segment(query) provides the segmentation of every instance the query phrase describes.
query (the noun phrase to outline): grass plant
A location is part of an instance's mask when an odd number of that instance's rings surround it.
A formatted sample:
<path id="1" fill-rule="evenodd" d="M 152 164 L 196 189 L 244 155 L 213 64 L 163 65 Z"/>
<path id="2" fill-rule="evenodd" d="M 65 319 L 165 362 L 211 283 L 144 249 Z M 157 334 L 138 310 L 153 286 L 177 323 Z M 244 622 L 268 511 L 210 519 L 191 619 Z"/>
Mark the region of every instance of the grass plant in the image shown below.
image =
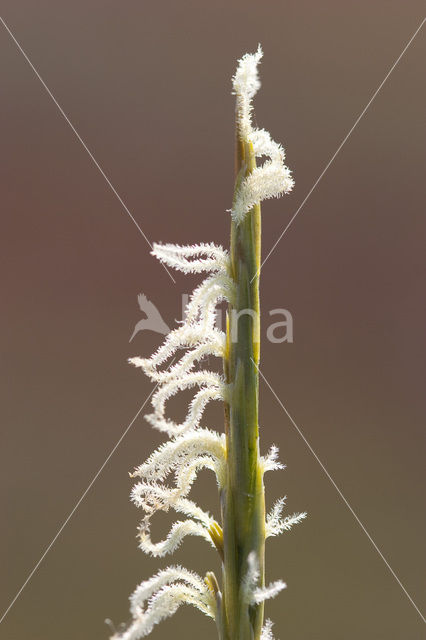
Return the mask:
<path id="1" fill-rule="evenodd" d="M 154 556 L 164 556 L 173 552 L 188 535 L 202 536 L 218 553 L 222 569 L 219 580 L 211 570 L 202 577 L 177 565 L 169 566 L 138 586 L 130 598 L 132 621 L 125 630 L 114 635 L 114 640 L 137 640 L 147 635 L 161 620 L 174 614 L 181 604 L 192 605 L 214 620 L 221 640 L 272 640 L 271 621 L 264 622 L 264 601 L 279 594 L 285 585 L 281 580 L 265 586 L 265 539 L 281 533 L 305 517 L 304 513 L 283 517 L 284 498 L 278 500 L 269 514 L 265 515 L 264 473 L 284 467 L 277 458 L 278 450 L 274 445 L 265 456 L 260 454 L 258 419 L 260 332 L 259 286 L 261 258 L 261 201 L 287 193 L 294 186 L 290 171 L 284 164 L 284 149 L 264 130 L 252 125 L 252 100 L 259 88 L 258 65 L 263 54 L 260 45 L 256 53 L 244 55 L 239 61 L 233 80 L 233 91 L 236 97 L 236 180 L 231 212 L 230 250 L 211 244 L 185 246 L 154 244 L 153 254 L 166 266 L 188 273 L 205 273 L 206 277 L 191 295 L 183 323 L 167 335 L 163 344 L 150 358 L 132 358 L 131 362 L 141 369 L 158 385 L 152 399 L 153 412 L 146 417 L 149 423 L 170 437 L 132 474 L 138 480 L 132 491 L 132 501 L 145 512 L 139 531 L 140 549 Z M 208 468 L 216 475 L 221 517 L 217 520 L 188 497 L 198 472 Z M 171 510 L 185 517 L 175 522 L 164 540 L 153 542 L 150 533 L 150 522 L 155 512 Z M 187 388 L 194 393 L 185 419 L 178 424 L 166 416 L 167 400 Z M 200 425 L 205 407 L 213 399 L 224 403 L 224 430 L 214 431 Z M 216 308 L 223 300 L 228 302 L 226 332 L 216 327 Z M 222 359 L 223 373 L 207 370 L 202 365 L 207 355 Z"/>

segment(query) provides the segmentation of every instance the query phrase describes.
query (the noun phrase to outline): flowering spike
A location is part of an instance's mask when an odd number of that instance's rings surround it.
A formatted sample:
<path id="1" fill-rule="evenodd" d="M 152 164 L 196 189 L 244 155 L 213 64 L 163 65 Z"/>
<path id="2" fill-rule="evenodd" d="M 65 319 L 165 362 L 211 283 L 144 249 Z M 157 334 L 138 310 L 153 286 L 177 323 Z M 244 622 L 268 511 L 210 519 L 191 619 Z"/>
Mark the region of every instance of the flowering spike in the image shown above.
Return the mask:
<path id="1" fill-rule="evenodd" d="M 284 499 L 279 499 L 265 519 L 263 478 L 266 471 L 285 468 L 278 460 L 278 448 L 273 446 L 265 456 L 260 456 L 258 443 L 259 281 L 260 253 L 260 201 L 290 191 L 293 185 L 289 169 L 284 165 L 285 151 L 266 131 L 252 126 L 252 100 L 259 88 L 258 65 L 263 55 L 260 45 L 256 53 L 242 56 L 233 79 L 233 90 L 236 96 L 238 155 L 238 172 L 232 210 L 230 252 L 212 243 L 193 245 L 154 244 L 152 254 L 168 267 L 187 273 L 205 274 L 205 278 L 195 289 L 190 297 L 183 322 L 166 336 L 163 343 L 151 357 L 132 357 L 129 362 L 142 370 L 157 386 L 151 400 L 153 411 L 145 417 L 151 425 L 169 436 L 131 475 L 137 479 L 130 498 L 144 513 L 139 530 L 139 547 L 156 558 L 174 552 L 187 536 L 200 536 L 217 550 L 223 566 L 223 583 L 220 587 L 214 574 L 209 571 L 204 578 L 179 566 L 170 566 L 138 586 L 130 599 L 132 620 L 127 629 L 114 635 L 114 640 L 138 640 L 150 633 L 156 624 L 175 613 L 182 604 L 190 604 L 215 620 L 221 640 L 273 640 L 270 620 L 263 625 L 263 603 L 286 587 L 282 580 L 264 586 L 264 545 L 266 537 L 277 535 L 305 517 L 304 513 L 282 518 Z M 215 473 L 221 503 L 221 524 L 188 497 L 199 472 L 205 468 Z M 211 400 L 222 400 L 225 406 L 225 434 L 202 427 L 203 412 Z M 171 510 L 184 515 L 186 519 L 174 522 L 165 538 L 157 542 L 151 539 L 151 522 L 154 514 Z M 189 390 L 194 393 L 183 422 L 176 422 L 167 416 L 168 401 L 179 392 Z M 216 325 L 217 305 L 224 301 L 228 304 L 227 329 L 225 334 Z M 222 359 L 223 375 L 205 368 L 203 363 L 212 357 Z M 238 314 L 246 314 L 238 331 Z M 263 165 L 256 166 L 256 158 L 262 158 Z"/>

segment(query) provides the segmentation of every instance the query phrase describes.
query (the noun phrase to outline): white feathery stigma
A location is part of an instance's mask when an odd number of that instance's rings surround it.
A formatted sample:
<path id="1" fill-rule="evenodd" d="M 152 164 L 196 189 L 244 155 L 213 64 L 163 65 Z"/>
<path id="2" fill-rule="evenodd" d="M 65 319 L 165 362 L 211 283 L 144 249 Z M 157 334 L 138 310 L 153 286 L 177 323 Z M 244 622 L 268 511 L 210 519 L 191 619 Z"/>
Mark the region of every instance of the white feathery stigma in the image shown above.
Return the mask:
<path id="1" fill-rule="evenodd" d="M 252 100 L 260 87 L 260 81 L 258 75 L 258 65 L 263 55 L 260 44 L 256 53 L 244 55 L 239 62 L 237 70 L 233 78 L 233 92 L 236 96 L 236 103 L 238 130 L 241 141 L 252 144 L 255 156 L 266 158 L 263 163 L 242 180 L 235 198 L 231 213 L 234 220 L 239 224 L 253 206 L 265 199 L 280 196 L 291 191 L 294 185 L 294 181 L 291 176 L 291 172 L 284 163 L 285 155 L 283 147 L 272 139 L 269 133 L 263 129 L 258 129 L 253 127 L 251 115 L 252 111 Z"/>
<path id="2" fill-rule="evenodd" d="M 248 564 L 243 587 L 244 591 L 244 596 L 247 602 L 251 604 L 258 604 L 276 596 L 280 591 L 286 588 L 286 584 L 280 580 L 261 587 L 257 585 L 260 575 L 257 558 L 255 552 L 251 552 L 248 556 Z"/>
<path id="3" fill-rule="evenodd" d="M 124 632 L 115 634 L 112 640 L 137 640 L 147 635 L 152 631 L 153 627 L 164 619 L 173 615 L 182 604 L 189 604 L 197 608 L 209 617 L 215 618 L 216 612 L 216 600 L 200 576 L 179 566 L 171 566 L 139 585 L 130 598 L 130 609 L 133 616 L 133 622 Z"/>
<path id="4" fill-rule="evenodd" d="M 274 640 L 274 637 L 272 631 L 273 622 L 269 619 L 268 618 L 262 628 L 261 633 L 260 640 Z"/>
<path id="5" fill-rule="evenodd" d="M 265 600 L 273 598 L 284 589 L 288 586 L 286 585 L 283 581 L 279 580 L 272 583 L 265 587 L 258 587 L 254 590 L 252 600 L 253 603 L 258 604 L 265 601 Z"/>
<path id="6" fill-rule="evenodd" d="M 139 527 L 139 545 L 142 550 L 154 556 L 163 556 L 175 551 L 187 535 L 203 536 L 214 548 L 215 544 L 210 531 L 221 532 L 220 526 L 210 514 L 203 510 L 187 497 L 199 471 L 208 469 L 214 472 L 219 487 L 223 487 L 225 479 L 226 447 L 225 435 L 199 426 L 205 407 L 212 400 L 224 400 L 226 390 L 222 375 L 201 368 L 201 363 L 206 356 L 225 357 L 225 334 L 216 327 L 216 307 L 222 300 L 233 302 L 235 286 L 231 277 L 228 252 L 213 244 L 186 246 L 154 244 L 153 253 L 163 264 L 187 273 L 208 273 L 207 277 L 194 291 L 190 298 L 182 325 L 169 333 L 164 342 L 150 358 L 133 357 L 130 362 L 143 370 L 158 386 L 152 398 L 154 412 L 145 417 L 153 427 L 167 433 L 170 439 L 159 447 L 131 476 L 141 479 L 133 488 L 130 499 L 146 513 Z M 175 612 L 182 603 L 191 604 L 210 617 L 216 617 L 216 597 L 200 577 L 180 567 L 169 567 L 138 587 L 131 598 L 132 623 L 125 631 L 114 636 L 114 640 L 136 640 L 150 633 L 154 625 Z M 188 518 L 175 522 L 164 540 L 153 542 L 150 535 L 150 519 L 157 511 L 167 511 L 171 508 Z M 196 389 L 185 419 L 179 424 L 165 416 L 167 401 L 177 393 L 187 389 Z M 172 476 L 172 487 L 165 483 Z"/>
<path id="7" fill-rule="evenodd" d="M 277 501 L 266 518 L 265 528 L 266 532 L 266 537 L 276 536 L 279 535 L 285 531 L 289 531 L 295 524 L 297 524 L 307 516 L 307 512 L 298 513 L 282 518 L 281 516 L 285 503 L 286 498 L 284 497 Z"/>

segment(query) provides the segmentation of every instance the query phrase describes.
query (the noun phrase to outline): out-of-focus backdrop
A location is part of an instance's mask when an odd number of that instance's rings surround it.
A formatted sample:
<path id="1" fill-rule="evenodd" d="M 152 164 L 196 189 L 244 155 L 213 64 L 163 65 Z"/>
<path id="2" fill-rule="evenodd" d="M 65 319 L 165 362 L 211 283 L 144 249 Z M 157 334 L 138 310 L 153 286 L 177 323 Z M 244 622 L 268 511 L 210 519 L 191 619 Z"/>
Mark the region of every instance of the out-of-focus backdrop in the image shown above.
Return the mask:
<path id="1" fill-rule="evenodd" d="M 284 144 L 297 185 L 292 195 L 263 205 L 263 251 L 268 253 L 422 20 L 424 7 L 420 1 L 337 2 L 168 1 L 2 1 L 2 16 L 148 238 L 184 244 L 210 240 L 227 246 L 233 182 L 233 100 L 229 84 L 238 57 L 263 43 L 262 90 L 255 101 L 256 121 Z M 425 29 L 412 43 L 266 263 L 262 273 L 263 336 L 262 371 L 416 604 L 422 609 L 424 599 L 424 375 L 425 371 L 424 238 L 424 71 Z M 141 291 L 156 304 L 169 326 L 181 317 L 181 295 L 190 291 L 198 280 L 177 274 L 175 285 L 149 253 L 149 247 L 5 29 L 1 25 L 1 299 L 1 609 L 5 610 L 151 391 L 149 380 L 126 363 L 127 356 L 151 354 L 162 336 L 145 330 L 128 343 L 135 324 L 142 316 L 136 298 Z M 295 530 L 268 543 L 268 580 L 284 577 L 289 589 L 266 607 L 277 637 L 299 640 L 421 640 L 424 630 L 423 621 L 266 385 L 261 386 L 262 448 L 276 442 L 288 467 L 267 480 L 268 503 L 285 493 L 289 512 L 308 510 L 309 518 Z M 0 637 L 5 640 L 103 640 L 112 633 L 103 620 L 110 618 L 116 626 L 128 618 L 128 596 L 137 583 L 163 565 L 178 562 L 200 571 L 220 571 L 216 554 L 197 539 L 187 539 L 173 559 L 152 560 L 137 549 L 136 529 L 140 514 L 129 502 L 129 472 L 163 439 L 142 419 L 142 411 L 1 624 Z M 152 638 L 216 637 L 213 624 L 194 610 L 185 609 L 155 629 Z M 272 344 L 265 339 L 273 308 L 289 309 L 294 321 L 294 343 Z M 214 482 L 207 472 L 200 477 L 194 494 L 217 511 Z M 207 423 L 222 425 L 219 407 L 207 414 Z M 161 537 L 169 521 L 162 519 L 152 533 Z"/>

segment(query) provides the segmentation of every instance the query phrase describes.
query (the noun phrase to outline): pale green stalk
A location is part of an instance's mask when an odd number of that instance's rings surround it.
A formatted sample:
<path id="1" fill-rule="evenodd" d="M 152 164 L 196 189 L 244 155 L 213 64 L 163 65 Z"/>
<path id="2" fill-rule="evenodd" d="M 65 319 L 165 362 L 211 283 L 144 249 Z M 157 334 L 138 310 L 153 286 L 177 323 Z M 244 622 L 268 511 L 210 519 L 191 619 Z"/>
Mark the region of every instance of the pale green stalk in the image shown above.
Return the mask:
<path id="1" fill-rule="evenodd" d="M 229 401 L 225 406 L 227 445 L 227 465 L 226 486 L 223 494 L 224 570 L 223 603 L 227 637 L 231 640 L 258 640 L 263 622 L 263 603 L 254 606 L 248 602 L 244 588 L 248 567 L 248 555 L 254 552 L 260 576 L 257 586 L 264 586 L 265 510 L 263 472 L 260 464 L 258 423 L 259 351 L 260 334 L 259 327 L 259 281 L 261 220 L 260 205 L 255 205 L 239 225 L 233 220 L 231 228 L 231 262 L 232 276 L 236 284 L 236 299 L 234 305 L 230 305 L 227 330 L 227 350 L 224 366 L 226 379 L 229 386 Z M 237 141 L 237 168 L 236 193 L 241 182 L 257 165 L 252 144 L 241 139 L 238 132 Z"/>

